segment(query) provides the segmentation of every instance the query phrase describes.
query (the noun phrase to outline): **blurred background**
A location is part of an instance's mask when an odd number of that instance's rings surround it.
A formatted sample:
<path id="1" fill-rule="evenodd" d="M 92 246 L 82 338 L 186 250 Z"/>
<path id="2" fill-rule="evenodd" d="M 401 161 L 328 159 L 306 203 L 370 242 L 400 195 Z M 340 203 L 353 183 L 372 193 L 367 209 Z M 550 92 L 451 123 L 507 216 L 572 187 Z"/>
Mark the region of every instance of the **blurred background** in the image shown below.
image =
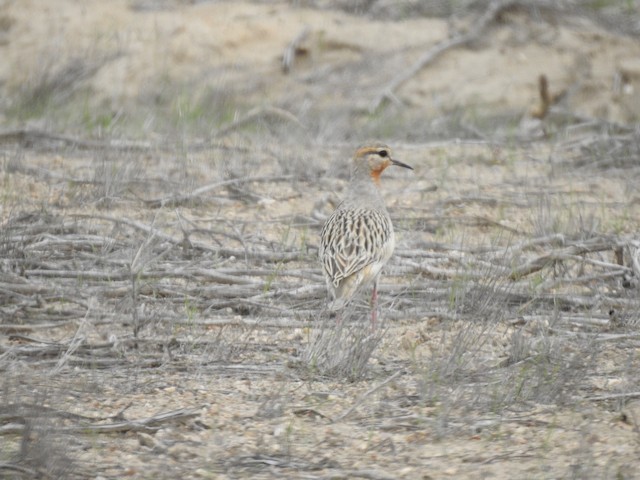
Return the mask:
<path id="1" fill-rule="evenodd" d="M 525 117 L 544 118 L 549 106 L 561 122 L 595 118 L 622 124 L 637 123 L 640 113 L 640 17 L 636 0 L 604 1 L 585 0 L 496 2 L 463 0 L 448 2 L 437 0 L 199 1 L 155 0 L 74 1 L 2 0 L 0 9 L 0 123 L 6 127 L 27 127 L 94 137 L 118 137 L 156 139 L 250 137 L 257 134 L 285 141 L 349 142 L 373 137 L 418 143 L 436 138 L 526 137 L 540 135 L 537 123 L 529 124 Z M 541 75 L 546 80 L 547 99 L 541 100 Z"/>

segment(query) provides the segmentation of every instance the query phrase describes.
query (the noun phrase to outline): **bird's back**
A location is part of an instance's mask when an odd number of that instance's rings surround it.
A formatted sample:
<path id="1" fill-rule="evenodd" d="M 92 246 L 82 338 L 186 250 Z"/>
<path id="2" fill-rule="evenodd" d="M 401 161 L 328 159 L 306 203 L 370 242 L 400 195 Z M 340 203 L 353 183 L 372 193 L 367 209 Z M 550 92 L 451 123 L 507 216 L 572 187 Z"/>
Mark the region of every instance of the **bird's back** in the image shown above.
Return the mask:
<path id="1" fill-rule="evenodd" d="M 324 225 L 321 235 L 320 258 L 330 292 L 335 299 L 349 300 L 358 289 L 368 284 L 375 279 L 392 254 L 395 244 L 394 232 L 390 218 L 384 206 L 370 207 L 363 205 L 356 206 L 347 200 L 337 208 Z"/>

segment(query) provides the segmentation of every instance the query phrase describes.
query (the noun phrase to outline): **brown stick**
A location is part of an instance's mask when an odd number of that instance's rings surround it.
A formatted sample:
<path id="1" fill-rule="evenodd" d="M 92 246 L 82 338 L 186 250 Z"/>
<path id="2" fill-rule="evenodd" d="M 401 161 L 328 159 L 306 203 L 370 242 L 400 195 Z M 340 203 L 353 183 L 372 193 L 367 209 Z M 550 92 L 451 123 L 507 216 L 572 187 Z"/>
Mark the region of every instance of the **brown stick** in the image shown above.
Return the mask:
<path id="1" fill-rule="evenodd" d="M 385 380 L 379 384 L 373 387 L 360 396 L 351 407 L 334 419 L 332 423 L 335 423 L 342 420 L 348 416 L 371 395 L 383 387 L 397 378 L 402 374 L 401 370 L 397 371 Z"/>
<path id="2" fill-rule="evenodd" d="M 421 57 L 411 67 L 394 78 L 373 101 L 368 109 L 372 112 L 376 111 L 385 100 L 389 100 L 395 97 L 394 92 L 408 80 L 448 50 L 454 48 L 468 44 L 477 39 L 494 19 L 505 9 L 517 2 L 506 0 L 494 0 L 489 5 L 486 11 L 478 19 L 469 31 L 463 34 L 456 35 L 452 38 L 442 41 L 434 46 Z"/>
<path id="3" fill-rule="evenodd" d="M 510 275 L 511 280 L 517 280 L 532 273 L 537 272 L 553 262 L 565 260 L 569 256 L 581 255 L 587 253 L 612 249 L 612 243 L 598 243 L 594 244 L 573 245 L 563 249 L 540 256 L 514 269 Z"/>
<path id="4" fill-rule="evenodd" d="M 170 207 L 174 207 L 182 205 L 187 202 L 191 201 L 204 194 L 222 187 L 233 185 L 255 182 L 264 182 L 285 181 L 293 178 L 290 174 L 285 176 L 263 177 L 256 177 L 236 178 L 213 183 L 199 188 L 187 194 L 170 196 L 159 199 L 147 200 L 144 203 L 151 208 Z"/>

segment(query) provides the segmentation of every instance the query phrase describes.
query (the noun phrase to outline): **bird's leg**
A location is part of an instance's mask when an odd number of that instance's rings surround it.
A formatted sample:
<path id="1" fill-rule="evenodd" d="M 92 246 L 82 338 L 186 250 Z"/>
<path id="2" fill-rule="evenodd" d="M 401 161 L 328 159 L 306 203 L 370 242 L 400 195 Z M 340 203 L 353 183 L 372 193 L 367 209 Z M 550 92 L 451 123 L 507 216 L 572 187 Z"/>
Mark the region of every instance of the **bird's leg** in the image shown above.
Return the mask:
<path id="1" fill-rule="evenodd" d="M 330 316 L 335 316 L 336 322 L 336 326 L 339 327 L 342 323 L 343 317 L 343 313 L 344 305 L 338 305 L 338 299 L 334 294 L 332 300 L 329 307 Z"/>
<path id="2" fill-rule="evenodd" d="M 377 299 L 378 301 L 377 286 L 378 280 L 376 279 L 373 284 L 373 289 L 371 301 L 372 312 L 371 313 L 371 327 L 374 332 L 376 330 L 377 316 Z"/>

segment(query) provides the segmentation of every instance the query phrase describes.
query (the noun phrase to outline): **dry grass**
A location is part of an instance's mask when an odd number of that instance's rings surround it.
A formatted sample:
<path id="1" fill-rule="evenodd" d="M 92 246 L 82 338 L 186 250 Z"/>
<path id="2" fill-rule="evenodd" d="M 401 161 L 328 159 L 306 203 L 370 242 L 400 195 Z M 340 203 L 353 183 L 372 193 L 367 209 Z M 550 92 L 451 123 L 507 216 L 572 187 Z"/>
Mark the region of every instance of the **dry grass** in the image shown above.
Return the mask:
<path id="1" fill-rule="evenodd" d="M 370 369 L 370 359 L 384 336 L 386 332 L 386 328 L 378 326 L 374 331 L 371 326 L 367 309 L 358 309 L 351 307 L 342 312 L 339 319 L 318 317 L 315 322 L 316 328 L 310 329 L 308 343 L 302 355 L 302 365 L 313 375 L 318 375 L 322 377 L 334 377 L 351 381 L 356 381 L 366 377 Z"/>
<path id="2" fill-rule="evenodd" d="M 331 386 L 353 402 L 330 414 L 334 422 L 394 422 L 395 415 L 408 415 L 439 442 L 450 441 L 469 429 L 489 433 L 502 430 L 505 411 L 529 411 L 542 405 L 571 409 L 592 397 L 612 395 L 599 403 L 613 410 L 624 409 L 626 393 L 634 394 L 639 385 L 633 328 L 639 307 L 633 290 L 622 288 L 623 274 L 634 274 L 626 236 L 602 233 L 598 215 L 604 207 L 555 193 L 552 184 L 541 197 L 526 195 L 506 206 L 511 213 L 526 212 L 525 221 L 513 232 L 478 216 L 456 217 L 442 212 L 440 243 L 431 242 L 430 222 L 423 207 L 402 209 L 399 249 L 381 285 L 383 328 L 371 333 L 367 305 L 356 304 L 340 323 L 322 314 L 326 295 L 316 260 L 316 236 L 322 220 L 297 208 L 272 218 L 254 213 L 273 196 L 300 198 L 296 191 L 315 188 L 307 177 L 290 170 L 280 179 L 295 175 L 295 184 L 280 180 L 227 183 L 225 170 L 210 166 L 212 190 L 176 204 L 174 208 L 150 206 L 148 199 L 178 197 L 157 187 L 181 180 L 189 185 L 199 163 L 184 163 L 189 168 L 173 179 L 171 171 L 139 168 L 138 154 L 129 152 L 122 161 L 113 153 L 77 157 L 77 171 L 63 170 L 51 190 L 67 189 L 66 174 L 79 186 L 54 196 L 58 203 L 46 203 L 46 212 L 28 208 L 12 213 L 2 228 L 2 327 L 5 336 L 0 361 L 5 380 L 16 382 L 24 367 L 58 379 L 44 402 L 25 391 L 3 403 L 9 409 L 40 402 L 66 412 L 72 408 L 63 392 L 67 375 L 80 371 L 99 382 L 134 367 L 136 380 L 126 388 L 116 387 L 124 396 L 145 389 L 147 370 L 197 379 L 207 378 L 212 368 L 236 369 L 254 382 L 265 375 L 286 375 L 293 387 L 298 381 Z M 44 469 L 55 477 L 64 464 L 66 476 L 83 469 L 75 443 L 59 439 L 64 427 L 25 415 L 3 455 L 7 464 L 33 472 Z M 309 462 L 299 445 L 307 434 L 294 428 L 279 453 L 267 448 L 259 455 L 229 457 L 215 468 L 221 471 L 247 471 L 277 460 L 287 469 L 294 457 Z M 322 419 L 325 402 L 298 407 L 290 392 L 275 390 L 260 400 L 259 418 L 277 420 L 293 409 Z M 283 169 L 279 155 L 262 157 L 265 178 L 276 178 Z M 44 185 L 53 178 L 23 167 L 32 159 L 30 150 L 19 147 L 23 171 Z M 474 199 L 425 199 L 446 209 Z M 31 428 L 38 429 L 36 450 L 23 450 L 21 438 L 31 438 Z M 372 391 L 356 399 L 346 392 L 360 383 Z M 611 261 L 617 248 L 626 250 L 627 266 Z M 311 462 L 304 468 L 335 468 L 333 463 Z M 331 208 L 310 198 L 305 205 L 325 211 Z M 420 336 L 407 342 L 401 338 L 405 329 Z M 251 162 L 260 153 L 237 151 Z M 229 222 L 229 211 L 240 208 L 238 220 Z M 425 319 L 437 319 L 434 327 L 423 329 Z M 246 179 L 249 170 L 243 170 L 231 179 Z M 425 417 L 414 412 L 426 408 L 433 412 Z M 7 162 L 3 175 L 16 175 Z M 481 200 L 484 209 L 498 203 Z"/>

